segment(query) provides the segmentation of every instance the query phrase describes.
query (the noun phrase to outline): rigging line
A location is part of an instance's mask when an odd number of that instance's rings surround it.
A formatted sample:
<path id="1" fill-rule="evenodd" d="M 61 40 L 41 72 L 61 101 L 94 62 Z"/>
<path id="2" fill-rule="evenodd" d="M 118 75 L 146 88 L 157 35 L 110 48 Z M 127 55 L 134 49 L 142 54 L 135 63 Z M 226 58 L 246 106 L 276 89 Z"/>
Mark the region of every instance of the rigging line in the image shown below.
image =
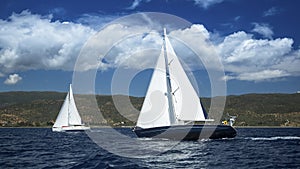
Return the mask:
<path id="1" fill-rule="evenodd" d="M 177 87 L 177 88 L 173 93 L 172 91 L 173 96 L 179 89 L 179 87 Z"/>
<path id="2" fill-rule="evenodd" d="M 174 97 L 176 104 L 177 102 L 177 100 L 175 96 L 175 91 L 176 93 L 179 89 L 179 87 L 177 87 L 177 89 L 173 92 L 172 93 L 172 94 Z"/>
<path id="3" fill-rule="evenodd" d="M 173 59 L 168 63 L 169 67 L 170 65 L 173 61 L 175 59 Z"/>

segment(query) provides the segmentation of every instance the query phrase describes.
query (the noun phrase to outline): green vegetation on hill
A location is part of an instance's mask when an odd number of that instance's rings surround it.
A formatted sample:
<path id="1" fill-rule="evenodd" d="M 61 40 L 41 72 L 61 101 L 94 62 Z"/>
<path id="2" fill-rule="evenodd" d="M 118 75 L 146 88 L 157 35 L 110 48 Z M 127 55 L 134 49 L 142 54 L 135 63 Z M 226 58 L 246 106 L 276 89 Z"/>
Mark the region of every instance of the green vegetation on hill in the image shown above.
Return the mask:
<path id="1" fill-rule="evenodd" d="M 224 112 L 223 119 L 227 118 L 226 114 L 235 115 L 237 116 L 235 125 L 240 126 L 300 126 L 300 94 L 245 94 L 247 95 L 233 96 L 228 96 L 226 99 L 226 104 Z M 66 93 L 50 92 L 5 92 L 0 94 L 0 126 L 6 127 L 31 126 L 52 126 L 64 100 Z M 75 98 L 79 111 L 84 113 L 83 120 L 91 124 L 96 121 L 97 124 L 107 124 L 114 126 L 130 126 L 135 125 L 139 111 L 141 108 L 144 98 L 132 97 L 128 97 L 132 105 L 131 105 L 126 102 L 118 102 L 118 106 L 122 108 L 123 112 L 119 113 L 119 109 L 115 105 L 116 100 L 123 100 L 128 96 L 114 96 L 114 101 L 112 96 L 96 96 L 97 110 L 92 109 L 92 103 L 87 99 L 88 95 L 78 95 Z M 203 98 L 201 99 L 206 110 L 209 110 L 210 98 Z M 95 115 L 100 110 L 104 118 L 95 119 Z"/>
<path id="2" fill-rule="evenodd" d="M 61 106 L 65 97 L 66 93 L 50 92 L 6 92 L 4 93 L 0 93 L 0 126 L 15 126 L 13 127 L 22 126 L 46 126 L 53 125 L 54 121 Z"/>
<path id="3" fill-rule="evenodd" d="M 236 120 L 236 125 L 241 126 L 300 126 L 300 94 L 246 94 L 248 95 L 232 96 L 228 96 L 226 102 L 225 111 L 229 113 L 229 114 L 233 114 L 238 115 L 237 122 Z"/>

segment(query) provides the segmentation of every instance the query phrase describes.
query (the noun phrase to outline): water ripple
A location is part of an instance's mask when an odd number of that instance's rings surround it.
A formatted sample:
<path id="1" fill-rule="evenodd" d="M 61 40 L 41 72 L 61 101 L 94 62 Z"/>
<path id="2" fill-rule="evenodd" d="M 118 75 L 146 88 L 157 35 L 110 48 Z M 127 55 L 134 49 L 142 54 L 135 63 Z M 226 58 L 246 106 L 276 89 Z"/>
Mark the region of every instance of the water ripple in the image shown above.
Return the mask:
<path id="1" fill-rule="evenodd" d="M 0 164 L 1 168 L 69 168 L 75 169 L 82 168 L 92 169 L 97 168 L 168 168 L 228 168 L 267 168 L 296 168 L 300 166 L 300 151 L 299 147 L 300 143 L 299 129 L 296 128 L 292 129 L 264 129 L 238 129 L 238 135 L 235 139 L 230 139 L 190 141 L 186 141 L 180 142 L 171 149 L 160 154 L 150 155 L 145 158 L 135 158 L 121 157 L 109 152 L 93 143 L 89 137 L 84 133 L 53 133 L 51 129 L 27 128 L 0 128 Z M 150 146 L 163 148 L 173 142 L 168 140 L 148 139 L 139 139 L 146 146 Z M 121 129 L 123 134 L 127 134 L 132 137 L 131 129 Z M 129 148 L 135 145 L 128 145 Z"/>

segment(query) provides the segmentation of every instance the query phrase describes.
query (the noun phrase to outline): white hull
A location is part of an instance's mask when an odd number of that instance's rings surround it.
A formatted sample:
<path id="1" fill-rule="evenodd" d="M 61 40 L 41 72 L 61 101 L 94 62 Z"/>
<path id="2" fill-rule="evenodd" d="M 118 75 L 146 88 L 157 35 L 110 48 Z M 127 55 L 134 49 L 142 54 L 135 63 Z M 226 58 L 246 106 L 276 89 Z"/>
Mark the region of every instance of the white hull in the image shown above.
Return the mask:
<path id="1" fill-rule="evenodd" d="M 53 127 L 52 130 L 54 132 L 60 132 L 75 131 L 80 131 L 89 130 L 90 128 L 91 127 L 83 126 L 64 126 L 62 127 Z"/>

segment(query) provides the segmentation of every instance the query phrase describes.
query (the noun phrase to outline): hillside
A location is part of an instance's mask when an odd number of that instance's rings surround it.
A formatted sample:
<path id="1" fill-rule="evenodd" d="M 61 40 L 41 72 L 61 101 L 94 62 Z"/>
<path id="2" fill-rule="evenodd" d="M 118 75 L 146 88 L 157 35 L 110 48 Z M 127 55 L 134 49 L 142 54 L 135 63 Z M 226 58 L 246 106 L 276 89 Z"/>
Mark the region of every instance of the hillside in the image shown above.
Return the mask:
<path id="1" fill-rule="evenodd" d="M 225 112 L 228 112 L 230 114 L 234 114 L 238 116 L 237 120 L 235 125 L 242 126 L 300 126 L 300 94 L 246 94 L 248 95 L 232 96 L 228 96 L 226 101 Z"/>
<path id="2" fill-rule="evenodd" d="M 238 116 L 235 125 L 240 126 L 300 126 L 300 94 L 246 94 L 248 95 L 232 96 L 228 96 L 227 99 L 223 119 L 226 119 L 226 113 Z M 33 126 L 52 126 L 64 100 L 66 93 L 50 92 L 5 92 L 0 94 L 0 126 L 4 127 Z M 90 96 L 86 95 L 79 95 L 75 97 L 78 108 L 80 112 L 85 112 L 82 118 L 87 122 L 91 124 L 103 125 L 107 123 L 113 126 L 129 125 L 130 126 L 134 125 L 136 121 L 144 98 L 130 97 L 130 100 L 133 106 L 123 103 L 119 104 L 125 112 L 119 113 L 115 106 L 111 96 L 96 96 L 97 104 L 97 108 L 93 110 L 92 101 L 89 100 Z M 209 98 L 203 98 L 201 99 L 206 110 L 209 110 L 210 100 Z M 127 96 L 115 96 L 115 98 L 119 99 Z M 99 109 L 102 113 L 103 117 L 99 118 Z"/>

